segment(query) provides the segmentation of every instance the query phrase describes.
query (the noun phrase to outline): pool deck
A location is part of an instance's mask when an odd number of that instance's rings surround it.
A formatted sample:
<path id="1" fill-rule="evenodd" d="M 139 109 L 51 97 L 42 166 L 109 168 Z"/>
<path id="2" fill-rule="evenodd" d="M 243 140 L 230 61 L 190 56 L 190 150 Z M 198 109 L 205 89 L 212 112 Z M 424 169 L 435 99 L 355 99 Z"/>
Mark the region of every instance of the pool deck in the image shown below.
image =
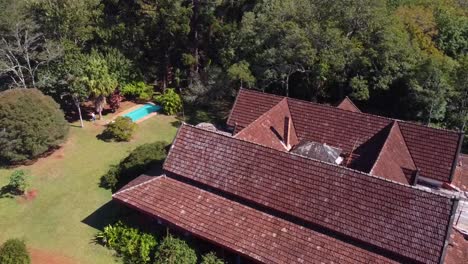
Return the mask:
<path id="1" fill-rule="evenodd" d="M 155 105 L 154 103 L 148 102 L 149 103 L 142 104 L 138 104 L 122 112 L 116 116 L 113 120 L 114 122 L 115 118 L 122 116 L 131 112 L 147 104 L 150 104 Z M 158 115 L 158 112 L 154 112 L 154 113 L 149 114 L 142 118 L 136 121 L 137 124 L 146 120 L 154 116 Z"/>

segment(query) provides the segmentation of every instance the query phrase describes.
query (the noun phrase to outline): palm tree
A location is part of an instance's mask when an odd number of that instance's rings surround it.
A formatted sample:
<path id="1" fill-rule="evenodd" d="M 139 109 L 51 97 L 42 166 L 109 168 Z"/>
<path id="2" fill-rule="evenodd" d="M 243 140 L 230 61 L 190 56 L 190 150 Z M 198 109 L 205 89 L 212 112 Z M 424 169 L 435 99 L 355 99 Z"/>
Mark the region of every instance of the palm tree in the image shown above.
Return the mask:
<path id="1" fill-rule="evenodd" d="M 103 108 L 106 103 L 106 97 L 114 92 L 118 85 L 117 81 L 109 72 L 106 61 L 100 56 L 96 53 L 92 53 L 89 57 L 88 62 L 85 68 L 84 75 L 85 75 L 82 79 L 89 91 L 91 95 L 94 99 L 95 108 L 97 113 L 99 114 L 99 118 L 102 119 L 102 112 Z"/>

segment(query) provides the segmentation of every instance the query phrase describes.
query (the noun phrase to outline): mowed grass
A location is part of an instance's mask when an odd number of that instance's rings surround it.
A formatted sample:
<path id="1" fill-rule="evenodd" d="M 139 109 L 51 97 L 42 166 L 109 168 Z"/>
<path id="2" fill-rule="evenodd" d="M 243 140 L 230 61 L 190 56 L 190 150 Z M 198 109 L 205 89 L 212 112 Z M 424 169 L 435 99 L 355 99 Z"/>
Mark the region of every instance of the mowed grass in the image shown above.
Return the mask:
<path id="1" fill-rule="evenodd" d="M 32 165 L 18 168 L 28 171 L 30 175 L 30 188 L 38 190 L 37 196 L 33 201 L 21 202 L 16 199 L 4 198 L 0 199 L 0 242 L 13 237 L 24 238 L 28 246 L 35 249 L 46 250 L 54 254 L 71 258 L 77 263 L 113 263 L 117 261 L 110 251 L 93 242 L 93 237 L 98 230 L 85 222 L 96 211 L 111 200 L 111 192 L 98 187 L 100 178 L 108 169 L 111 164 L 116 164 L 132 150 L 139 145 L 160 140 L 170 143 L 175 135 L 177 128 L 172 125 L 177 119 L 168 116 L 158 115 L 138 124 L 138 130 L 133 141 L 126 143 L 109 143 L 99 140 L 95 137 L 102 131 L 104 127 L 86 122 L 84 129 L 76 127 L 77 123 L 71 125 L 69 138 L 62 148 L 49 157 L 41 159 Z M 6 184 L 13 169 L 0 169 L 0 187 Z M 107 216 L 105 212 L 97 216 L 91 217 L 92 221 L 105 221 Z"/>

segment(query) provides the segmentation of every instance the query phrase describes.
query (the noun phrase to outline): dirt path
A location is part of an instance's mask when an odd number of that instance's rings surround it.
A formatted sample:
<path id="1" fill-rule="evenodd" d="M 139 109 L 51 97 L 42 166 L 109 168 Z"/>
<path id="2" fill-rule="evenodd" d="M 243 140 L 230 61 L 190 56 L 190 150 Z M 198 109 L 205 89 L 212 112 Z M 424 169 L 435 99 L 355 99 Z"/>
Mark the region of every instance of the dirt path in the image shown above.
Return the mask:
<path id="1" fill-rule="evenodd" d="M 73 261 L 71 258 L 64 256 L 59 255 L 49 251 L 31 248 L 28 249 L 28 250 L 30 254 L 32 262 L 32 264 L 77 264 L 77 262 Z"/>

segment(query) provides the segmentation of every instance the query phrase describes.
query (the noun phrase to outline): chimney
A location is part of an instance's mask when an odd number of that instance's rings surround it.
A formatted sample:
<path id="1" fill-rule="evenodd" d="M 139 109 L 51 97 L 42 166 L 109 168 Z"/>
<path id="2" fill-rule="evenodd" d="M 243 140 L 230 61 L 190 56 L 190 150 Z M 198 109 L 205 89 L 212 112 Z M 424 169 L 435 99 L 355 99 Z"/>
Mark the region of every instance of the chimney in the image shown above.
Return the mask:
<path id="1" fill-rule="evenodd" d="M 283 140 L 286 147 L 289 147 L 290 143 L 290 138 L 291 122 L 290 117 L 286 116 L 284 120 L 284 131 Z"/>

